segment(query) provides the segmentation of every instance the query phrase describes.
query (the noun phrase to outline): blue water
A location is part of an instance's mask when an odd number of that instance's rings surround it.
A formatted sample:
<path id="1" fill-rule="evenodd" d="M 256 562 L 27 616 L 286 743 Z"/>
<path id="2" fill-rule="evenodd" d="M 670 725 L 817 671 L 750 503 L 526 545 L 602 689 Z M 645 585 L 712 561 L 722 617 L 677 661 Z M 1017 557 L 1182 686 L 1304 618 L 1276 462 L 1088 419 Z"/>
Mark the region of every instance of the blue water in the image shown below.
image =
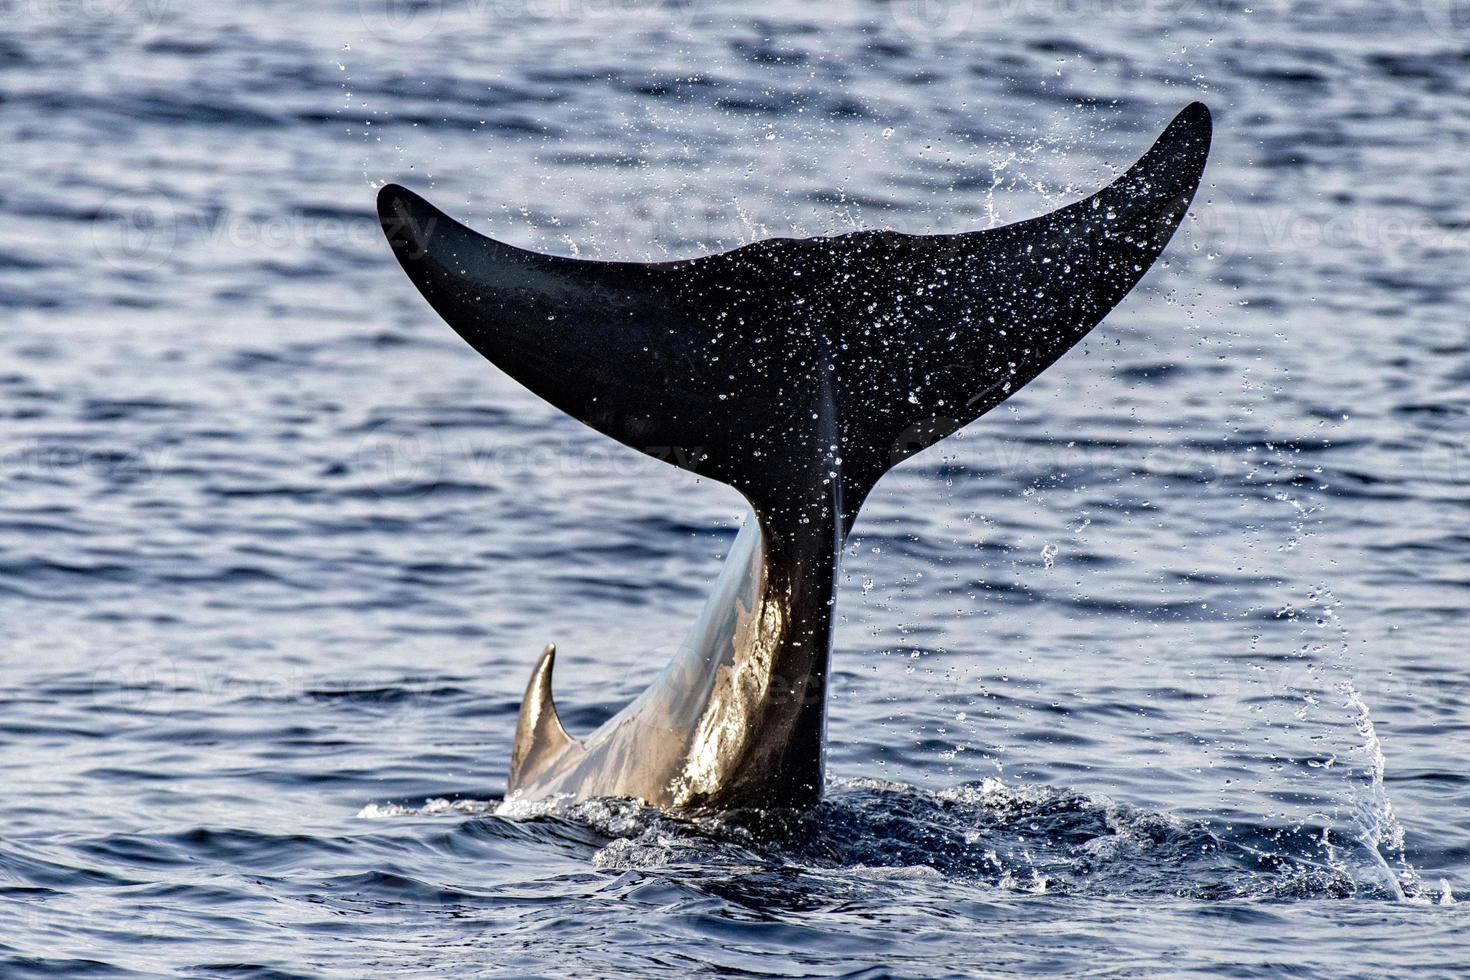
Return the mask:
<path id="1" fill-rule="evenodd" d="M 1469 16 L 1455 3 L 810 3 L 561 0 L 203 4 L 137 0 L 0 4 L 0 412 L 0 975 L 301 977 L 652 974 L 1448 976 L 1470 962 L 1470 698 L 1470 537 Z M 886 477 L 856 524 L 839 596 L 827 803 L 778 844 L 715 820 L 684 822 L 617 801 L 500 811 L 515 713 L 535 653 L 558 642 L 558 701 L 569 729 L 586 733 L 643 688 L 696 615 L 744 508 L 734 492 L 625 450 L 544 405 L 482 361 L 434 317 L 395 265 L 370 212 L 375 184 L 399 179 L 488 233 L 562 254 L 643 259 L 693 255 L 762 237 L 876 227 L 952 232 L 1025 217 L 1081 196 L 1140 154 L 1176 110 L 1198 96 L 1216 111 L 1216 149 L 1192 218 L 1145 282 L 1085 343 L 994 414 Z"/>

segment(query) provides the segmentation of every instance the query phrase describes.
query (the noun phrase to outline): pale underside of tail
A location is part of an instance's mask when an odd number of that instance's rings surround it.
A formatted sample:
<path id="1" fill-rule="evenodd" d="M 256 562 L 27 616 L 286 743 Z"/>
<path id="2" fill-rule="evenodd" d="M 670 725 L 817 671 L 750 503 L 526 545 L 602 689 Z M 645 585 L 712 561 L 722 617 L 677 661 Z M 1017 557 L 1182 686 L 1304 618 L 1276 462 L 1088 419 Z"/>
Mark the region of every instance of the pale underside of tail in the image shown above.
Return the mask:
<path id="1" fill-rule="evenodd" d="M 723 773 L 743 801 L 781 791 L 800 804 L 820 795 L 825 673 L 838 549 L 864 498 L 883 473 L 913 451 L 976 419 L 1013 394 L 1083 338 L 1139 281 L 1173 235 L 1201 179 L 1212 131 L 1208 109 L 1196 102 L 1178 114 L 1148 152 L 1104 190 L 1049 214 L 992 230 L 922 237 L 883 230 L 816 239 L 770 239 L 704 258 L 662 263 L 596 262 L 532 253 L 477 234 L 406 189 L 389 184 L 379 195 L 380 218 L 400 263 L 433 308 L 474 348 L 534 393 L 615 440 L 733 486 L 749 499 L 759 540 L 737 588 L 748 615 L 770 617 L 773 627 L 759 636 L 732 628 L 716 630 L 679 661 L 699 710 L 658 703 L 682 719 L 724 717 L 716 675 L 736 662 L 818 691 L 814 704 L 745 706 L 753 738 L 736 738 L 742 755 Z M 543 777 L 576 757 L 579 771 L 596 771 L 587 746 L 567 736 L 549 694 L 555 649 L 548 647 L 536 667 L 523 704 L 511 770 L 511 789 L 531 794 Z M 688 732 L 672 731 L 642 699 L 613 721 L 627 734 L 606 767 L 631 767 L 630 753 L 663 759 L 665 744 L 689 744 Z M 592 790 L 678 803 L 664 787 L 678 773 L 660 772 L 621 782 L 604 774 L 583 781 Z M 720 805 L 719 792 L 683 802 Z"/>

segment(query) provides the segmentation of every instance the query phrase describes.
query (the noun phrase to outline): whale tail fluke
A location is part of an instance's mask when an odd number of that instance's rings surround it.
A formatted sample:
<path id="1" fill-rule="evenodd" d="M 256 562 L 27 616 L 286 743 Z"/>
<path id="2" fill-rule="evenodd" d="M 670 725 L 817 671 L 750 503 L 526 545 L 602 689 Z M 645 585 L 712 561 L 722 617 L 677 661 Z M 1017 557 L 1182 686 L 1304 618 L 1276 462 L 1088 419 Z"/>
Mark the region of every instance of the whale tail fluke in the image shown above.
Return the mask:
<path id="1" fill-rule="evenodd" d="M 847 521 L 881 474 L 908 455 L 978 417 L 1021 388 L 1086 335 L 1142 277 L 1172 237 L 1200 182 L 1211 137 L 1210 112 L 1196 102 L 1179 113 L 1148 152 L 1114 182 L 1090 197 L 1037 218 L 985 231 L 927 237 L 875 230 L 817 239 L 772 239 L 696 259 L 648 264 L 578 260 L 530 252 L 477 234 L 401 186 L 388 185 L 379 193 L 379 217 L 403 269 L 434 308 L 474 348 L 540 397 L 623 443 L 737 487 L 764 516 L 784 508 L 836 474 Z"/>

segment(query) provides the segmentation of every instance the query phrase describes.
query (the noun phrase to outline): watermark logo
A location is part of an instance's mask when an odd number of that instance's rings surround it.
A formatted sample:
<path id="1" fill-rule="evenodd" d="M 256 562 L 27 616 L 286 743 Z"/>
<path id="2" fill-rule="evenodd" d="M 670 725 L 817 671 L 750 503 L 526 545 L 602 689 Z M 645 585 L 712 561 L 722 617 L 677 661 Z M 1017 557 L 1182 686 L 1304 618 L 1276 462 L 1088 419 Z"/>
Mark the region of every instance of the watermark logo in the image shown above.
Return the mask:
<path id="1" fill-rule="evenodd" d="M 1422 475 L 1430 481 L 1438 483 L 1459 484 L 1470 483 L 1470 415 L 1459 414 L 1443 422 L 1433 430 L 1425 441 L 1420 453 L 1420 466 Z"/>
<path id="2" fill-rule="evenodd" d="M 167 195 L 133 192 L 125 192 L 113 196 L 102 207 L 95 218 L 92 230 L 95 250 L 104 263 L 115 268 L 130 271 L 158 269 L 172 257 L 179 240 L 179 214 L 173 202 Z"/>
<path id="3" fill-rule="evenodd" d="M 294 250 L 379 248 L 384 233 L 376 218 L 352 213 L 319 212 L 301 208 L 289 212 L 241 213 L 227 208 L 183 205 L 167 195 L 143 192 L 125 192 L 112 196 L 95 214 L 92 227 L 93 249 L 101 262 L 119 270 L 134 272 L 158 269 L 184 248 L 196 255 L 203 251 L 228 249 L 238 252 L 273 254 Z M 420 224 L 409 217 L 389 228 L 389 234 L 410 235 L 414 245 L 413 258 L 421 255 L 436 222 L 432 217 Z"/>
<path id="4" fill-rule="evenodd" d="M 1237 252 L 1242 240 L 1242 212 L 1230 195 L 1217 188 L 1203 187 L 1196 194 L 1188 210 L 1179 222 L 1165 256 L 1173 255 L 1208 259 L 1227 258 Z M 1178 213 L 1178 209 L 1171 209 L 1162 220 L 1171 224 Z"/>
<path id="5" fill-rule="evenodd" d="M 1421 0 L 1421 9 L 1424 20 L 1433 32 L 1444 39 L 1460 43 L 1470 40 L 1470 0 Z"/>
<path id="6" fill-rule="evenodd" d="M 139 22 L 154 28 L 175 12 L 175 0 L 0 0 L 0 19 L 26 19 L 33 22 L 68 21 L 74 24 L 84 20 L 116 22 L 128 21 Z"/>
<path id="7" fill-rule="evenodd" d="M 570 22 L 642 22 L 649 26 L 683 27 L 692 21 L 699 0 L 358 0 L 359 18 L 372 35 L 391 42 L 421 42 L 440 30 L 487 29 L 501 23 L 531 19 Z"/>
<path id="8" fill-rule="evenodd" d="M 891 19 L 900 30 L 912 37 L 923 39 L 946 40 L 955 38 L 966 32 L 975 20 L 976 10 L 975 0 L 894 0 L 889 5 Z"/>
<path id="9" fill-rule="evenodd" d="M 368 32 L 381 38 L 399 41 L 418 41 L 426 39 L 438 29 L 443 19 L 444 11 L 443 3 L 438 0 L 358 0 L 359 15 Z"/>
<path id="10" fill-rule="evenodd" d="M 167 447 L 82 447 L 70 445 L 37 443 L 0 453 L 0 472 L 11 478 L 48 480 L 71 479 L 78 474 L 87 475 L 114 484 L 143 484 L 153 482 L 166 467 Z"/>
<path id="11" fill-rule="evenodd" d="M 952 417 L 934 416 L 923 419 L 911 425 L 903 431 L 895 442 L 890 453 L 890 465 L 895 465 L 926 449 L 963 428 L 965 423 Z"/>
<path id="12" fill-rule="evenodd" d="M 130 713 L 165 714 L 173 710 L 182 685 L 182 674 L 178 664 L 169 657 L 154 649 L 144 646 L 121 649 L 105 659 L 93 673 L 91 685 L 93 703 L 98 707 L 120 710 Z"/>
<path id="13" fill-rule="evenodd" d="M 410 497 L 422 496 L 432 490 L 442 477 L 445 463 L 445 447 L 442 435 L 434 425 L 423 418 L 411 415 L 404 418 L 396 418 L 374 425 L 360 444 L 357 455 L 357 467 L 365 484 L 381 496 Z"/>
<path id="14" fill-rule="evenodd" d="M 949 40 L 968 32 L 1004 37 L 1014 33 L 1005 29 L 1019 20 L 1129 21 L 1208 30 L 1219 28 L 1236 8 L 1230 0 L 992 0 L 983 4 L 973 0 L 893 0 L 889 5 L 890 19 L 905 35 L 924 40 Z"/>

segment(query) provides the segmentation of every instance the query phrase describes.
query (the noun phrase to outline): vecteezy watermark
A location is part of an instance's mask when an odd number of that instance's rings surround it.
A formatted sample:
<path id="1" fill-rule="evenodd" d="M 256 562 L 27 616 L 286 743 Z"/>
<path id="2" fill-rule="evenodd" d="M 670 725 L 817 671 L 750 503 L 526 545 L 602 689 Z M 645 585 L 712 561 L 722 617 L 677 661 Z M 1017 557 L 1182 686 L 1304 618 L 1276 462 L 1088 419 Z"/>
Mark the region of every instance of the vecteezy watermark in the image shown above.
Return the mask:
<path id="1" fill-rule="evenodd" d="M 1420 468 L 1423 476 L 1433 482 L 1462 485 L 1470 482 L 1470 414 L 1457 414 L 1444 421 L 1433 430 L 1425 441 L 1420 453 Z"/>
<path id="2" fill-rule="evenodd" d="M 1176 256 L 1181 254 L 1212 259 L 1233 254 L 1240 247 L 1242 235 L 1242 211 L 1227 193 L 1215 187 L 1202 187 L 1196 193 L 1187 211 L 1179 221 L 1167 255 Z M 1172 223 L 1178 212 L 1173 210 L 1160 220 Z"/>
<path id="3" fill-rule="evenodd" d="M 142 644 L 123 648 L 103 656 L 92 671 L 90 683 L 92 701 L 96 708 L 125 715 L 140 725 L 155 722 L 185 707 L 244 701 L 274 702 L 288 712 L 292 705 L 328 705 L 346 715 L 357 715 L 373 726 L 393 725 L 400 735 L 420 724 L 438 686 L 432 678 L 385 673 L 356 676 L 314 675 L 292 669 L 273 670 L 262 673 L 239 673 L 220 665 L 182 655 L 172 655 Z"/>
<path id="4" fill-rule="evenodd" d="M 137 192 L 125 192 L 109 199 L 98 212 L 92 228 L 94 250 L 106 264 L 123 269 L 157 269 L 171 258 L 178 243 L 179 215 L 172 199 L 166 195 Z"/>
<path id="5" fill-rule="evenodd" d="M 1275 251 L 1361 248 L 1375 250 L 1392 250 L 1409 247 L 1427 250 L 1470 252 L 1470 225 L 1445 225 L 1432 215 L 1361 208 L 1324 217 L 1287 209 L 1263 208 L 1250 213 L 1254 228 L 1247 227 L 1266 249 Z"/>
<path id="6" fill-rule="evenodd" d="M 1425 22 L 1434 33 L 1447 40 L 1462 43 L 1470 39 L 1470 0 L 1420 0 L 1421 11 Z"/>
<path id="7" fill-rule="evenodd" d="M 369 487 L 383 496 L 421 496 L 435 487 L 443 476 L 446 454 L 444 439 L 438 429 L 426 419 L 411 415 L 388 420 L 373 426 L 360 445 L 357 454 L 358 470 Z"/>
<path id="8" fill-rule="evenodd" d="M 0 474 L 12 478 L 18 475 L 39 479 L 63 479 L 78 474 L 91 475 L 111 483 L 153 482 L 165 465 L 166 447 L 80 447 L 61 444 L 47 445 L 38 443 L 0 452 Z"/>
<path id="9" fill-rule="evenodd" d="M 1470 253 L 1470 224 L 1445 224 L 1438 216 L 1423 212 L 1369 208 L 1324 212 L 1237 200 L 1217 188 L 1202 188 L 1178 229 L 1166 257 L 1204 256 L 1209 259 L 1227 258 L 1238 252 L 1260 255 L 1362 250 L 1388 255 L 1407 250 Z"/>
<path id="10" fill-rule="evenodd" d="M 384 236 L 408 259 L 421 258 L 430 247 L 441 221 L 438 214 L 397 207 L 383 219 L 370 212 L 352 213 L 299 208 L 284 212 L 239 212 L 226 207 L 190 203 L 163 193 L 140 190 L 119 193 L 106 200 L 93 214 L 91 231 L 93 250 L 104 265 L 131 272 L 156 270 L 181 253 L 193 255 L 218 249 L 266 254 L 295 250 L 341 249 L 357 253 L 381 249 Z M 658 196 L 610 206 L 617 217 L 593 223 L 584 242 L 561 233 L 559 250 L 576 254 L 589 244 L 620 253 L 609 258 L 666 258 L 733 247 L 770 235 L 763 226 L 753 225 L 737 205 L 717 202 L 691 205 L 675 194 L 672 199 Z M 838 233 L 852 229 L 836 222 L 816 227 L 790 226 L 781 231 L 802 236 Z"/>
<path id="11" fill-rule="evenodd" d="M 764 228 L 752 223 L 735 202 L 700 202 L 696 196 L 658 193 L 637 199 L 616 222 L 600 221 L 596 229 L 597 247 L 609 258 L 672 258 L 730 249 L 768 236 Z M 567 245 L 579 251 L 586 243 L 564 239 Z M 825 227 L 813 234 L 830 234 L 833 230 Z M 792 229 L 796 234 L 809 235 L 805 230 Z"/>
<path id="12" fill-rule="evenodd" d="M 132 271 L 157 269 L 167 263 L 180 248 L 227 248 L 237 251 L 278 252 L 291 249 L 348 248 L 360 250 L 379 246 L 383 233 L 377 218 L 366 214 L 349 216 L 315 213 L 304 208 L 277 214 L 243 214 L 224 208 L 186 208 L 167 194 L 128 191 L 113 196 L 98 209 L 92 222 L 93 249 L 102 262 L 115 268 Z"/>
<path id="13" fill-rule="evenodd" d="M 1277 471 L 1293 465 L 1266 446 L 1209 446 L 1143 445 L 1123 447 L 1076 441 L 1048 441 L 988 437 L 965 440 L 966 449 L 941 462 L 954 474 L 1017 473 L 1028 483 L 1073 476 L 1089 479 L 1125 479 L 1158 475 L 1202 485 L 1244 483 L 1257 473 L 1261 479 L 1281 477 Z M 949 419 L 925 419 L 905 432 L 891 449 L 891 459 L 895 465 L 958 430 L 959 424 Z"/>
<path id="14" fill-rule="evenodd" d="M 148 715 L 167 714 L 173 710 L 178 696 L 183 687 L 183 673 L 178 663 L 158 650 L 143 645 L 121 649 L 103 659 L 93 673 L 91 686 L 93 703 L 100 708 L 116 709 L 132 714 Z"/>
<path id="15" fill-rule="evenodd" d="M 359 0 L 358 7 L 362 22 L 369 32 L 381 38 L 407 42 L 423 40 L 435 32 L 439 27 L 444 17 L 444 3 L 440 0 Z"/>
<path id="16" fill-rule="evenodd" d="M 889 5 L 890 15 L 895 25 L 911 37 L 945 40 L 957 37 L 967 31 L 975 21 L 977 0 L 893 0 Z"/>
<path id="17" fill-rule="evenodd" d="M 421 414 L 413 412 L 370 426 L 356 451 L 356 471 L 362 484 L 385 497 L 419 497 L 431 492 L 447 480 L 468 483 L 491 484 L 562 478 L 614 479 L 661 470 L 664 465 L 696 472 L 706 457 L 702 447 L 648 446 L 638 451 L 595 440 L 506 444 L 494 441 L 489 434 L 439 426 Z"/>
<path id="18" fill-rule="evenodd" d="M 78 22 L 87 20 L 113 22 L 128 21 L 156 26 L 176 11 L 179 0 L 0 0 L 0 21 L 17 21 L 35 23 Z"/>
<path id="19" fill-rule="evenodd" d="M 1217 29 L 1239 8 L 1230 0 L 893 0 L 887 5 L 892 21 L 904 33 L 919 40 L 948 40 L 966 33 L 1005 37 L 1007 28 L 1019 20 L 1031 19 L 1055 21 L 1069 19 L 1084 22 L 1106 20 L 1153 21 L 1198 29 Z"/>
<path id="20" fill-rule="evenodd" d="M 926 449 L 963 428 L 965 423 L 957 419 L 940 416 L 935 416 L 920 420 L 904 430 L 894 444 L 890 454 L 890 465 L 896 465 Z"/>
<path id="21" fill-rule="evenodd" d="M 681 28 L 689 24 L 696 11 L 698 0 L 358 0 L 360 19 L 370 33 L 384 40 L 398 42 L 423 41 L 440 30 L 486 29 L 501 24 L 530 19 L 581 22 L 637 21 L 648 25 Z"/>
<path id="22" fill-rule="evenodd" d="M 418 216 L 404 201 L 398 200 L 391 206 L 391 215 L 383 220 L 381 227 L 393 249 L 400 250 L 407 259 L 420 259 L 427 253 L 431 239 L 438 222 L 437 215 Z"/>

